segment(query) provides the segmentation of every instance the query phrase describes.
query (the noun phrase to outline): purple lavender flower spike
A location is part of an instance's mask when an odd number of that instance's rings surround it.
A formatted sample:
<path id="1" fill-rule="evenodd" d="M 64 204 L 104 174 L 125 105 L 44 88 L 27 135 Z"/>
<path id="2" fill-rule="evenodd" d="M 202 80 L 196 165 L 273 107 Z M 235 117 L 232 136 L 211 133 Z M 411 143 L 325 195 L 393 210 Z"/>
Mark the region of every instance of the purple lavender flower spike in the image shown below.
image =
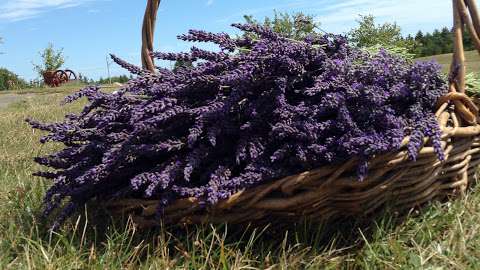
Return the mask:
<path id="1" fill-rule="evenodd" d="M 59 213 L 54 226 L 58 227 L 66 218 L 92 199 L 103 200 L 121 197 L 154 199 L 162 202 L 158 206 L 159 219 L 165 207 L 179 198 L 196 197 L 202 207 L 208 207 L 238 191 L 326 165 L 341 164 L 355 157 L 359 160 L 356 177 L 361 180 L 368 175 L 368 160 L 375 155 L 398 150 L 405 136 L 411 137 L 407 147 L 410 159 L 415 160 L 424 142 L 433 147 L 440 161 L 445 158 L 441 142 L 441 132 L 434 114 L 436 100 L 447 92 L 447 83 L 434 63 L 410 63 L 385 51 L 372 55 L 350 45 L 344 37 L 330 34 L 309 36 L 302 40 L 288 39 L 263 26 L 248 24 L 234 24 L 245 33 L 238 37 L 193 30 L 178 39 L 196 42 L 210 42 L 218 45 L 221 50 L 212 52 L 194 47 L 183 53 L 156 52 L 151 55 L 162 60 L 193 62 L 193 67 L 170 70 L 161 67 L 153 74 L 111 55 L 115 62 L 136 76 L 116 94 L 103 92 L 96 86 L 87 87 L 64 99 L 67 104 L 84 97 L 88 103 L 80 113 L 67 115 L 63 122 L 48 124 L 26 119 L 32 127 L 46 132 L 40 142 L 63 142 L 63 148 L 46 156 L 35 158 L 36 162 L 48 168 L 34 174 L 51 180 L 51 185 L 45 196 L 44 206 L 45 214 Z"/>

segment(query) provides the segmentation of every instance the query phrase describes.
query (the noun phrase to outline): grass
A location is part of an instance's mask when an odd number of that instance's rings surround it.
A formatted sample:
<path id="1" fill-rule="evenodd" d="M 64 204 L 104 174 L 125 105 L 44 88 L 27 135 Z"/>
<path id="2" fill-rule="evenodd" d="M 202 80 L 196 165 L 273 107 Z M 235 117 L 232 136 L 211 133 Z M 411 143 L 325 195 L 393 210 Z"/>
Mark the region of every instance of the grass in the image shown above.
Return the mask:
<path id="1" fill-rule="evenodd" d="M 72 82 L 65 84 L 60 87 L 49 87 L 47 86 L 35 88 L 29 88 L 12 90 L 0 91 L 0 95 L 3 94 L 33 94 L 31 93 L 38 94 L 43 94 L 62 93 L 73 92 L 83 86 L 83 84 L 78 82 Z"/>
<path id="2" fill-rule="evenodd" d="M 476 51 L 466 51 L 465 54 L 467 70 L 467 72 L 472 72 L 476 74 L 480 74 L 480 57 L 478 52 Z M 419 60 L 435 60 L 439 62 L 442 66 L 444 72 L 447 73 L 450 67 L 450 64 L 452 60 L 453 54 L 449 53 L 451 54 L 444 54 L 426 57 L 416 59 Z"/>
<path id="3" fill-rule="evenodd" d="M 480 193 L 479 187 L 473 188 L 466 197 L 445 204 L 435 203 L 424 209 L 422 213 L 409 216 L 400 224 L 393 223 L 387 215 L 376 219 L 374 223 L 360 224 L 346 222 L 325 226 L 303 223 L 283 229 L 273 227 L 241 229 L 227 226 L 195 226 L 184 228 L 160 228 L 141 232 L 128 219 L 112 220 L 103 214 L 90 208 L 85 208 L 85 215 L 73 218 L 58 232 L 50 234 L 38 214 L 41 209 L 41 200 L 49 183 L 30 175 L 39 168 L 31 161 L 34 156 L 48 153 L 56 149 L 58 145 L 40 145 L 38 141 L 40 134 L 22 121 L 27 117 L 45 121 L 59 121 L 67 111 L 78 111 L 82 104 L 75 104 L 64 107 L 55 105 L 72 89 L 64 88 L 63 92 L 37 96 L 0 110 L 0 206 L 0 269 L 480 269 Z"/>
<path id="4" fill-rule="evenodd" d="M 47 86 L 35 88 L 26 88 L 22 89 L 10 90 L 0 91 L 0 95 L 3 94 L 16 94 L 20 95 L 25 94 L 40 94 L 38 95 L 45 94 L 66 94 L 74 92 L 79 89 L 86 85 L 80 82 L 73 81 L 62 85 L 61 87 L 49 87 Z M 106 85 L 101 85 L 103 88 L 110 89 L 118 88 L 119 87 L 113 84 L 111 85 Z"/>

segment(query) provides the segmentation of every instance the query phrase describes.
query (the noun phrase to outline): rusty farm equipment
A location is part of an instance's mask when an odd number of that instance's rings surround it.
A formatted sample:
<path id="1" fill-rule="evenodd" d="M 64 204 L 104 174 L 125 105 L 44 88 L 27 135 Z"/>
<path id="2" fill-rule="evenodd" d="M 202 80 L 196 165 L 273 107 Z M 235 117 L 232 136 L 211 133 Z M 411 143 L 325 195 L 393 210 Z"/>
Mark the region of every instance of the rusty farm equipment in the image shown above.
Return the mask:
<path id="1" fill-rule="evenodd" d="M 61 85 L 70 81 L 77 80 L 77 76 L 76 75 L 72 70 L 66 69 L 67 70 L 46 71 L 43 74 L 45 84 L 46 84 L 51 87 L 57 87 Z"/>

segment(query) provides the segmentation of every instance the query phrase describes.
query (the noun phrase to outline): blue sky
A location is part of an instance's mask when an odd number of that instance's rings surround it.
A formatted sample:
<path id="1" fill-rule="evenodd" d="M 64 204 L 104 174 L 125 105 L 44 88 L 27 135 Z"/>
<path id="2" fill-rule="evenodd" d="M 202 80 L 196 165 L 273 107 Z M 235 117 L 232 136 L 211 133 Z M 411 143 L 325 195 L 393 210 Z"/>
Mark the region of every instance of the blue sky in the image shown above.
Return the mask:
<path id="1" fill-rule="evenodd" d="M 126 60 L 136 64 L 140 64 L 140 29 L 146 1 L 131 0 L 127 1 L 115 0 L 0 0 L 0 37 L 4 37 L 4 44 L 0 44 L 0 67 L 6 67 L 28 80 L 38 77 L 32 67 L 32 62 L 39 62 L 39 53 L 50 41 L 57 47 L 63 48 L 67 58 L 65 66 L 93 78 L 106 77 L 106 54 L 113 53 Z M 233 22 L 242 22 L 242 14 L 249 14 L 259 18 L 273 14 L 273 10 L 294 12 L 300 11 L 313 15 L 321 24 L 321 28 L 328 32 L 343 33 L 354 27 L 359 14 L 373 14 L 378 18 L 378 22 L 395 21 L 402 27 L 404 34 L 414 33 L 419 30 L 428 31 L 451 24 L 451 0 L 290 0 L 162 0 L 157 23 L 155 46 L 156 50 L 179 51 L 188 49 L 190 45 L 176 40 L 176 36 L 192 28 L 213 31 L 233 32 L 229 25 Z M 126 73 L 114 65 L 111 69 L 113 76 Z"/>

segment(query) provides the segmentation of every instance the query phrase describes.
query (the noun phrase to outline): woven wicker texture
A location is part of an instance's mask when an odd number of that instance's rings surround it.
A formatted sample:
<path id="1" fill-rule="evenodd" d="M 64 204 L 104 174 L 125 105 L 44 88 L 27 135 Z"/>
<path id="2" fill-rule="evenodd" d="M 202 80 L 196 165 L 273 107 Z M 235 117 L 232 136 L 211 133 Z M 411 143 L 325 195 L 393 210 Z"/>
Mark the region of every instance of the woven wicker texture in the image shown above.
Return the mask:
<path id="1" fill-rule="evenodd" d="M 453 0 L 455 49 L 450 76 L 450 93 L 439 100 L 436 115 L 442 131 L 442 145 L 447 159 L 443 162 L 439 161 L 427 138 L 416 161 L 409 160 L 406 148 L 409 138 L 405 138 L 399 151 L 375 157 L 369 161 L 369 174 L 363 181 L 359 181 L 356 172 L 358 161 L 354 158 L 340 165 L 323 167 L 274 181 L 251 189 L 238 192 L 228 199 L 208 208 L 200 207 L 195 198 L 180 199 L 165 209 L 165 217 L 161 219 L 164 224 L 181 223 L 242 223 L 266 220 L 298 220 L 302 218 L 323 221 L 345 217 L 357 217 L 366 216 L 380 211 L 387 206 L 397 212 L 404 212 L 435 199 L 444 199 L 464 192 L 475 174 L 480 161 L 480 126 L 478 122 L 478 109 L 473 100 L 464 94 L 465 86 L 465 60 L 462 41 L 462 34 L 465 26 L 471 33 L 477 48 L 480 53 L 480 20 L 474 0 Z M 133 199 L 127 199 L 110 201 L 106 207 L 114 214 L 130 214 L 138 225 L 145 227 L 158 225 L 160 221 L 156 217 L 158 201 Z M 145 14 L 142 52 L 144 67 L 152 71 L 148 63 L 154 64 L 148 53 L 143 54 L 143 48 L 153 48 L 153 35 L 152 31 L 159 0 L 149 0 Z"/>

